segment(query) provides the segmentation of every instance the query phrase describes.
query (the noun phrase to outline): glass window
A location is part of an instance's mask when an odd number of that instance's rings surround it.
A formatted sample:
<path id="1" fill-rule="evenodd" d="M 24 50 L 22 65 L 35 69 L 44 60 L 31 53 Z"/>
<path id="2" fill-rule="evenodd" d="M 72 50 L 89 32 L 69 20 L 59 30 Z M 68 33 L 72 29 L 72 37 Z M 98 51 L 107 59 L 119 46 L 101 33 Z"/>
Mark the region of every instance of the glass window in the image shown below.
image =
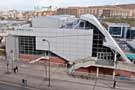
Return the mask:
<path id="1" fill-rule="evenodd" d="M 41 54 L 45 52 L 41 50 L 36 50 L 35 46 L 36 48 L 36 44 L 35 37 L 33 36 L 20 36 L 18 40 L 19 40 L 19 50 L 20 54 L 36 54 L 40 55 Z"/>
<path id="2" fill-rule="evenodd" d="M 84 22 L 80 22 L 80 23 L 79 27 L 82 28 L 84 28 L 85 23 Z"/>
<path id="3" fill-rule="evenodd" d="M 131 33 L 131 38 L 134 39 L 135 39 L 135 30 L 132 30 Z"/>
<path id="4" fill-rule="evenodd" d="M 110 27 L 109 29 L 109 33 L 114 36 L 121 36 L 122 34 L 122 32 L 121 27 Z"/>

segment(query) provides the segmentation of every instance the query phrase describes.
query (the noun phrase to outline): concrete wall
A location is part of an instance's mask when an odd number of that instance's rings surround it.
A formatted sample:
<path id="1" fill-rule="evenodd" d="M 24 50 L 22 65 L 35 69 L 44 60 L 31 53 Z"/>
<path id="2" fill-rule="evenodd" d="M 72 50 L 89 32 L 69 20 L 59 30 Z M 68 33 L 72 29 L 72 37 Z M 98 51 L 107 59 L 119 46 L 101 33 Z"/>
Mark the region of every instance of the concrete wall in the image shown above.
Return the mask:
<path id="1" fill-rule="evenodd" d="M 19 52 L 18 43 L 18 38 L 15 36 L 10 36 L 10 35 L 6 37 L 6 52 L 7 58 L 9 61 L 13 60 L 17 60 L 19 56 Z"/>
<path id="2" fill-rule="evenodd" d="M 75 70 L 75 75 L 77 73 L 85 73 L 85 75 L 89 74 L 90 73 L 95 73 L 96 76 L 96 68 L 98 67 L 94 66 L 92 66 L 90 67 L 85 68 L 83 67 L 79 68 Z M 129 78 L 127 79 L 131 78 L 132 72 L 127 71 L 125 70 L 121 70 L 117 69 L 116 72 L 116 76 L 120 77 Z M 99 75 L 111 75 L 112 77 L 113 73 L 113 69 L 109 68 L 107 68 L 99 67 Z M 81 75 L 82 74 L 80 74 L 80 75 Z"/>
<path id="3" fill-rule="evenodd" d="M 54 19 L 47 17 L 36 17 L 32 19 L 32 26 L 36 28 L 40 27 L 41 28 L 45 28 L 50 27 L 51 29 L 51 27 L 55 28 L 59 28 L 62 23 L 62 21 L 61 23 L 59 19 L 55 19 L 54 17 Z"/>
<path id="4" fill-rule="evenodd" d="M 82 67 L 78 69 L 76 69 L 76 71 L 83 72 L 92 73 L 96 73 L 97 67 L 93 66 L 85 68 Z M 108 75 L 113 75 L 113 69 L 105 68 L 99 67 L 99 74 Z"/>

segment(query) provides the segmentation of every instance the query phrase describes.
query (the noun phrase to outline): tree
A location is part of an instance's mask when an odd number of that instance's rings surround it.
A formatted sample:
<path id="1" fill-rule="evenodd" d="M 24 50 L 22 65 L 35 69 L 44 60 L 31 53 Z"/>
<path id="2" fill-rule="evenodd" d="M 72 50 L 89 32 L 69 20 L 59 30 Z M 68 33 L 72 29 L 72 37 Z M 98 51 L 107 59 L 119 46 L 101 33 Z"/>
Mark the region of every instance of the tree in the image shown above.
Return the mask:
<path id="1" fill-rule="evenodd" d="M 2 16 L 0 16 L 0 20 L 4 20 L 5 18 Z"/>

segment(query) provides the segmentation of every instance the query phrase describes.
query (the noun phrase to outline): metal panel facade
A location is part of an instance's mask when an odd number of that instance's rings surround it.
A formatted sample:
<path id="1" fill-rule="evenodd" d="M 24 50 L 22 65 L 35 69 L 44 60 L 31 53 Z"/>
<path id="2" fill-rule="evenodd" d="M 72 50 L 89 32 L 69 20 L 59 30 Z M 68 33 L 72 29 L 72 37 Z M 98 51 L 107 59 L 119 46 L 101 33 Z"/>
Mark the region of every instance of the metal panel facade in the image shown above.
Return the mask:
<path id="1" fill-rule="evenodd" d="M 79 59 L 85 58 L 92 55 L 92 51 L 93 37 L 93 30 L 83 30 L 63 29 L 59 29 L 55 30 L 57 29 L 52 30 L 40 28 L 39 30 L 39 28 L 35 31 L 37 31 L 36 40 L 36 49 L 39 50 L 48 50 L 48 47 L 47 42 L 43 41 L 43 39 L 45 39 L 49 41 L 50 43 L 50 50 L 54 53 L 63 58 L 67 60 L 72 61 Z"/>

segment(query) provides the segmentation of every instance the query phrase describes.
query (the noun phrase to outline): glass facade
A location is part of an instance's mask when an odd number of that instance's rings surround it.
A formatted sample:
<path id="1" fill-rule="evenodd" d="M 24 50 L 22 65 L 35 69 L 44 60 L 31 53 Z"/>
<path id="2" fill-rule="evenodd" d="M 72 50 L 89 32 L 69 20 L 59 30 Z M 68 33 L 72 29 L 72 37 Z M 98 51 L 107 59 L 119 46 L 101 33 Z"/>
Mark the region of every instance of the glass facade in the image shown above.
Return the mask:
<path id="1" fill-rule="evenodd" d="M 110 27 L 109 29 L 109 33 L 114 36 L 121 36 L 122 34 L 122 32 L 121 27 Z"/>
<path id="2" fill-rule="evenodd" d="M 97 27 L 91 24 L 91 29 L 93 29 L 93 49 L 92 47 L 93 51 L 92 49 L 92 55 L 93 57 L 97 57 L 97 56 L 99 52 L 106 53 L 111 53 L 111 54 L 110 57 L 111 55 L 111 60 L 113 60 L 113 56 L 114 57 L 112 52 L 110 48 L 103 46 L 103 43 L 105 39 L 105 37 L 100 31 Z M 103 57 L 103 58 L 107 58 L 105 57 L 107 56 Z"/>
<path id="3" fill-rule="evenodd" d="M 130 28 L 127 32 L 127 39 L 135 39 L 135 30 L 130 30 Z"/>
<path id="4" fill-rule="evenodd" d="M 20 36 L 18 37 L 19 43 L 19 53 L 22 54 L 29 54 L 33 55 L 31 54 L 38 55 L 44 54 L 44 51 L 40 50 L 36 50 L 36 44 L 35 37 L 33 36 Z"/>

